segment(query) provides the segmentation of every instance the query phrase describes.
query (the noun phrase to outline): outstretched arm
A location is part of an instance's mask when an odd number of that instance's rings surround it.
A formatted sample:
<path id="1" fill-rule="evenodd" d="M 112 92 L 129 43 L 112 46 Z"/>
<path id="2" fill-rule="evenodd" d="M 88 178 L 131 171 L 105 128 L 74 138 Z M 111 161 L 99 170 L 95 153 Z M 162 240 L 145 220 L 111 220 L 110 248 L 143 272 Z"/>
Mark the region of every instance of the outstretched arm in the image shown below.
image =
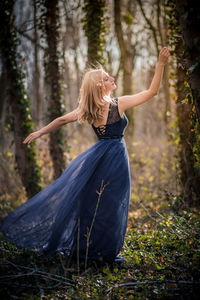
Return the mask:
<path id="1" fill-rule="evenodd" d="M 156 66 L 155 73 L 150 86 L 149 89 L 146 90 L 142 92 L 132 95 L 123 96 L 118 98 L 119 108 L 120 116 L 126 110 L 133 107 L 141 104 L 147 101 L 156 95 L 157 95 L 161 82 L 163 75 L 164 66 L 167 61 L 170 55 L 169 51 L 165 46 L 160 52 L 158 61 Z"/>
<path id="2" fill-rule="evenodd" d="M 60 128 L 62 126 L 68 123 L 73 122 L 77 120 L 77 109 L 76 109 L 71 112 L 63 116 L 59 117 L 55 119 L 46 126 L 37 131 L 34 132 L 29 135 L 23 142 L 24 144 L 28 143 L 28 144 L 32 142 L 43 135 L 56 130 Z"/>

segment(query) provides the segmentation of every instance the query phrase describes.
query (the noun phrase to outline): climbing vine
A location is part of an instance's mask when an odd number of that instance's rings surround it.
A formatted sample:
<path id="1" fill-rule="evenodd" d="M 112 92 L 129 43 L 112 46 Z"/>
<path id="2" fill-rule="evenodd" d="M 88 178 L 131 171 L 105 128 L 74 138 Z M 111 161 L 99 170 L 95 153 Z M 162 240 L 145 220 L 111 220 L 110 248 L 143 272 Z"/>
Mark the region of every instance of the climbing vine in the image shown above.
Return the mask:
<path id="1" fill-rule="evenodd" d="M 190 116 L 192 122 L 192 126 L 191 133 L 194 139 L 193 148 L 193 152 L 195 159 L 195 166 L 197 173 L 198 178 L 200 178 L 199 174 L 200 172 L 200 102 L 200 48 L 199 43 L 200 39 L 199 35 L 200 17 L 200 10 L 197 2 L 192 0 L 192 1 L 185 0 L 184 2 L 179 1 L 181 0 L 176 0 L 176 11 L 178 16 L 178 20 L 181 30 L 184 41 L 184 56 L 186 63 L 188 74 L 188 91 L 186 100 L 192 104 L 192 110 Z"/>
<path id="2" fill-rule="evenodd" d="M 180 163 L 182 170 L 182 176 L 184 187 L 184 189 L 191 189 L 190 198 L 199 199 L 198 198 L 198 188 L 200 164 L 200 124 L 199 124 L 197 111 L 198 107 L 195 105 L 194 92 L 191 86 L 191 73 L 196 69 L 196 64 L 189 67 L 188 61 L 190 56 L 190 49 L 184 42 L 182 29 L 180 25 L 179 14 L 177 7 L 177 1 L 173 0 L 166 1 L 166 11 L 169 21 L 169 29 L 168 33 L 170 46 L 173 54 L 176 58 L 177 62 L 177 69 L 176 74 L 172 75 L 173 82 L 176 79 L 177 96 L 183 99 L 176 99 L 177 109 L 182 115 L 177 117 L 176 125 L 179 126 L 179 129 L 177 138 L 179 145 L 180 156 Z M 187 18 L 188 14 L 184 17 Z M 181 120 L 180 118 L 186 118 Z M 189 201 L 192 202 L 192 199 Z"/>
<path id="3" fill-rule="evenodd" d="M 85 0 L 84 3 L 83 10 L 85 14 L 85 15 L 82 21 L 83 23 L 83 28 L 85 32 L 85 34 L 88 40 L 88 64 L 94 64 L 99 63 L 104 64 L 105 61 L 103 55 L 103 51 L 105 32 L 104 14 L 105 10 L 105 0 L 98 0 L 94 1 L 90 0 Z"/>
<path id="4" fill-rule="evenodd" d="M 15 132 L 14 135 L 16 152 L 15 156 L 18 168 L 18 170 L 29 197 L 40 191 L 39 180 L 40 182 L 41 172 L 40 168 L 36 163 L 36 158 L 35 145 L 34 143 L 27 146 L 22 144 L 22 142 L 27 136 L 27 135 L 33 131 L 33 124 L 30 109 L 30 103 L 25 88 L 25 82 L 26 74 L 20 63 L 23 61 L 23 57 L 17 52 L 17 48 L 20 43 L 20 41 L 16 34 L 14 27 L 14 15 L 13 13 L 14 1 L 7 0 L 0 2 L 0 47 L 2 63 L 5 66 L 7 83 L 6 89 L 9 96 L 10 104 L 12 111 L 12 118 L 9 125 L 6 127 Z"/>
<path id="5" fill-rule="evenodd" d="M 39 27 L 41 31 L 41 38 L 45 45 L 44 60 L 45 76 L 45 80 L 47 88 L 47 99 L 48 105 L 47 118 L 49 122 L 62 115 L 65 113 L 64 105 L 61 98 L 62 93 L 61 89 L 60 76 L 60 72 L 59 59 L 61 55 L 58 50 L 59 36 L 59 13 L 58 0 L 39 0 L 38 3 L 40 10 L 41 15 Z M 56 130 L 56 132 L 50 132 L 50 139 L 49 143 L 50 153 L 53 161 L 54 171 L 54 177 L 56 178 L 61 175 L 65 168 L 64 150 L 64 146 L 66 146 L 66 139 L 63 128 Z"/>

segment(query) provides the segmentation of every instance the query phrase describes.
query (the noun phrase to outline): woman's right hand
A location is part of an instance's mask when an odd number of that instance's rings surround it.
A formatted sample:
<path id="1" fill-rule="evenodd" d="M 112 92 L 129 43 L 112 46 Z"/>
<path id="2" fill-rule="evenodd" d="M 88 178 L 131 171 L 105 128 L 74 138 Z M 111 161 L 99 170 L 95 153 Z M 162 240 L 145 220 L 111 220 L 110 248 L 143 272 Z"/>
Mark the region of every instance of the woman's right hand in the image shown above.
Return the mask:
<path id="1" fill-rule="evenodd" d="M 32 142 L 38 138 L 42 135 L 40 131 L 41 130 L 39 130 L 34 132 L 30 134 L 29 134 L 23 142 L 24 144 L 28 144 Z"/>
<path id="2" fill-rule="evenodd" d="M 165 64 L 167 61 L 170 55 L 170 53 L 167 47 L 163 47 L 160 52 L 159 55 L 158 63 L 159 62 L 163 64 Z"/>

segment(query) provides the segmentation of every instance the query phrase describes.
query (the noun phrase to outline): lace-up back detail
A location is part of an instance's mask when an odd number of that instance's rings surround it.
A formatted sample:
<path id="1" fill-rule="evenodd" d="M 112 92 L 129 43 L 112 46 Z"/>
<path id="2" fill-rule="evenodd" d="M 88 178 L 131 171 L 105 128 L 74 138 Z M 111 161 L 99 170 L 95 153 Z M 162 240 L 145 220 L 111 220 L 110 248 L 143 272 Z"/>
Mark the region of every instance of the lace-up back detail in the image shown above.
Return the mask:
<path id="1" fill-rule="evenodd" d="M 121 119 L 121 117 L 118 110 L 118 98 L 114 98 L 116 99 L 113 99 L 109 106 L 109 110 L 106 124 L 105 125 L 101 125 L 97 127 L 96 128 L 93 124 L 92 127 L 99 139 L 107 139 L 120 138 L 123 136 L 123 132 L 128 123 L 128 121 L 125 115 L 125 113 Z"/>

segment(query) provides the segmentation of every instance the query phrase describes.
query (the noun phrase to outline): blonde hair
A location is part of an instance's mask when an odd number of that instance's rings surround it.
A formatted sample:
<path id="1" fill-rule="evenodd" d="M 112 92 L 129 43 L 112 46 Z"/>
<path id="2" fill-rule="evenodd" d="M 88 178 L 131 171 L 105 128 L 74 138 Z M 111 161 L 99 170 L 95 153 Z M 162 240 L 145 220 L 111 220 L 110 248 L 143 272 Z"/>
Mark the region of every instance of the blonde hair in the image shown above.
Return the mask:
<path id="1" fill-rule="evenodd" d="M 103 109 L 105 102 L 104 103 L 103 98 L 105 95 L 105 89 L 103 79 L 103 74 L 104 70 L 101 68 L 97 69 L 91 69 L 86 72 L 83 78 L 79 96 L 78 115 L 78 122 L 81 123 L 87 122 L 86 123 L 90 124 L 101 121 L 103 117 Z"/>

